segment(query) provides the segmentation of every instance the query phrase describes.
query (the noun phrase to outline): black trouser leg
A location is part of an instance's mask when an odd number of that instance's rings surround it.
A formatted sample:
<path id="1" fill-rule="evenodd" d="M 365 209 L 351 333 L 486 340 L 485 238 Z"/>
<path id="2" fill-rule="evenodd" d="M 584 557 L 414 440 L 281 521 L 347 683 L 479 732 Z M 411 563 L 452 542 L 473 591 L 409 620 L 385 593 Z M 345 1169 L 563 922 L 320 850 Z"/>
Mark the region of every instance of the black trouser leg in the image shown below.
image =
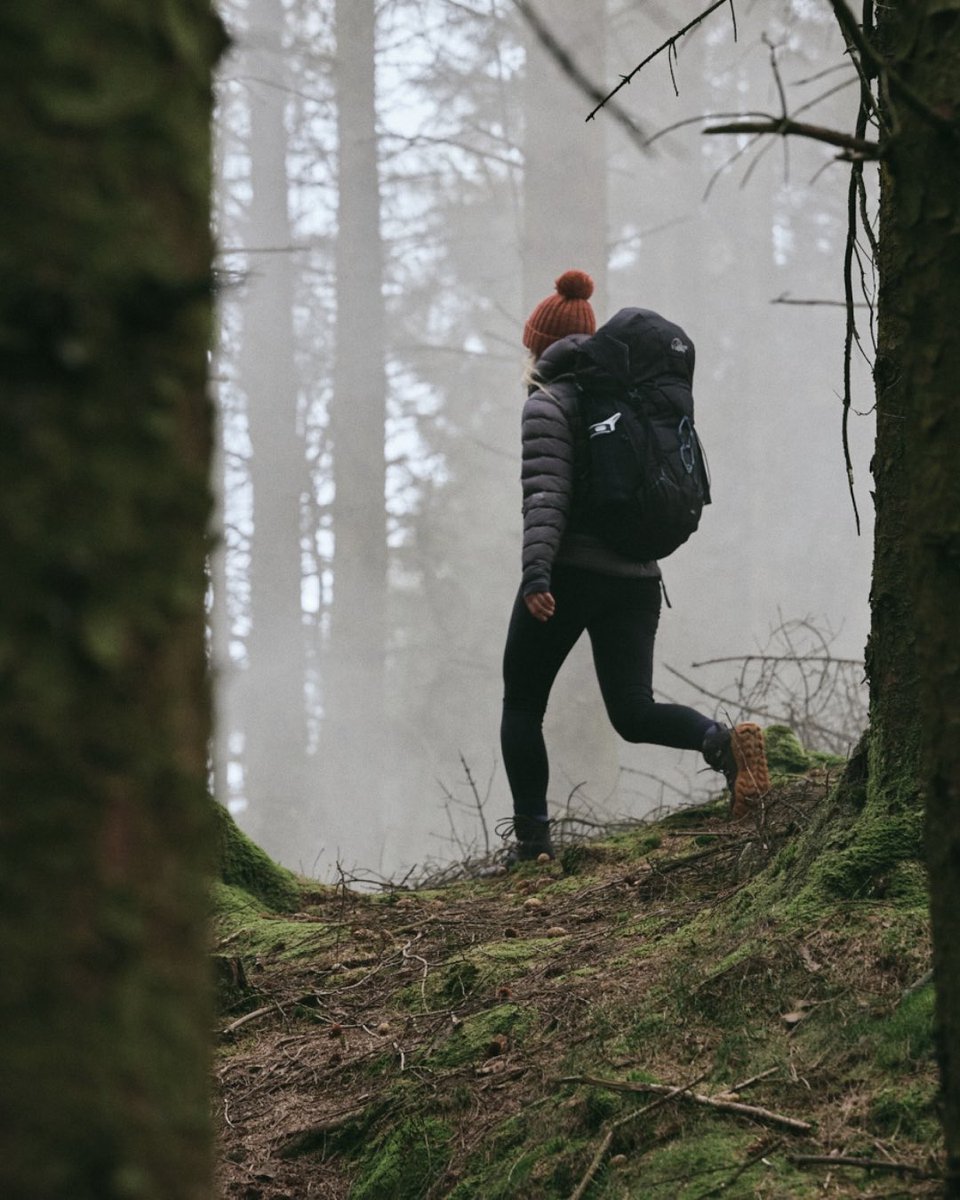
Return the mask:
<path id="1" fill-rule="evenodd" d="M 501 748 L 516 815 L 545 817 L 547 813 L 548 759 L 542 731 L 542 724 L 551 688 L 558 672 L 585 627 L 581 607 L 574 595 L 559 598 L 556 613 L 548 622 L 540 622 L 529 614 L 519 593 L 512 612 L 503 659 L 504 693 L 501 727 Z"/>
<path id="2" fill-rule="evenodd" d="M 660 583 L 654 579 L 622 579 L 573 568 L 555 568 L 552 590 L 557 604 L 555 616 L 544 624 L 530 616 L 519 594 L 513 608 L 504 656 L 504 699 L 501 729 L 501 746 L 516 815 L 546 817 L 549 767 L 541 726 L 552 686 L 562 664 L 585 628 L 589 631 L 596 670 L 608 716 L 619 735 L 628 741 L 700 750 L 713 721 L 687 706 L 654 702 L 652 684 L 654 646 L 660 611 Z"/>
<path id="3" fill-rule="evenodd" d="M 655 641 L 661 606 L 659 581 L 652 579 L 625 580 L 602 576 L 600 585 L 595 589 L 599 603 L 587 622 L 598 680 L 611 725 L 623 739 L 632 743 L 646 743 L 682 749 L 701 750 L 705 734 L 715 723 L 689 706 L 655 702 L 652 684 Z"/>

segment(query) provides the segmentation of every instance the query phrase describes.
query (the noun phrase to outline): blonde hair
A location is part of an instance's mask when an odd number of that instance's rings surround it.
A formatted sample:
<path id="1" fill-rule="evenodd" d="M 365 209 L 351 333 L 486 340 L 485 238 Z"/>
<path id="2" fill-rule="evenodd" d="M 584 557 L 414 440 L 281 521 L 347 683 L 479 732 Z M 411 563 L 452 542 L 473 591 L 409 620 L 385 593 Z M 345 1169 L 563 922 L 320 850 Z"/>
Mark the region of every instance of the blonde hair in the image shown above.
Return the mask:
<path id="1" fill-rule="evenodd" d="M 522 383 L 526 391 L 534 388 L 553 398 L 547 383 L 540 377 L 536 370 L 537 360 L 533 353 L 529 351 L 525 360 L 522 375 Z"/>

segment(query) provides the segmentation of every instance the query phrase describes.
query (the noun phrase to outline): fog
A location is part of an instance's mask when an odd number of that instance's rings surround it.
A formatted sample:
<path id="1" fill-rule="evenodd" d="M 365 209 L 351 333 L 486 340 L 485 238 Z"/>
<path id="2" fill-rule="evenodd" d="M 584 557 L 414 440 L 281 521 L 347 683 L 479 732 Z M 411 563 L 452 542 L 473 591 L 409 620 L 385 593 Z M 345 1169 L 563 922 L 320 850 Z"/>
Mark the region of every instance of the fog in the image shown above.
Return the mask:
<path id="1" fill-rule="evenodd" d="M 850 128 L 857 90 L 827 3 L 788 0 L 715 14 L 647 67 L 589 123 L 594 102 L 558 66 L 508 0 L 339 0 L 337 5 L 251 0 L 221 5 L 234 42 L 218 78 L 217 220 L 220 296 L 213 392 L 219 418 L 218 541 L 211 563 L 211 641 L 218 718 L 213 770 L 218 797 L 271 855 L 313 877 L 397 878 L 496 845 L 494 825 L 511 810 L 498 747 L 501 648 L 520 570 L 519 420 L 523 397 L 522 322 L 567 267 L 591 272 L 599 322 L 626 304 L 653 308 L 685 327 L 697 347 L 696 421 L 710 461 L 714 500 L 692 540 L 662 564 L 668 598 L 658 638 L 656 693 L 726 717 L 789 715 L 808 737 L 840 746 L 857 731 L 872 552 L 870 310 L 859 306 L 850 422 L 851 498 L 842 438 L 845 311 L 842 301 L 849 168 L 824 143 L 703 135 L 706 114 L 789 111 L 819 125 Z M 696 755 L 620 743 L 607 727 L 584 640 L 557 680 L 545 729 L 551 756 L 551 809 L 603 822 L 701 798 L 714 786 Z M 582 73 L 605 92 L 704 6 L 557 0 L 537 6 Z M 760 679 L 742 656 L 804 657 L 852 660 L 829 703 L 822 678 Z"/>

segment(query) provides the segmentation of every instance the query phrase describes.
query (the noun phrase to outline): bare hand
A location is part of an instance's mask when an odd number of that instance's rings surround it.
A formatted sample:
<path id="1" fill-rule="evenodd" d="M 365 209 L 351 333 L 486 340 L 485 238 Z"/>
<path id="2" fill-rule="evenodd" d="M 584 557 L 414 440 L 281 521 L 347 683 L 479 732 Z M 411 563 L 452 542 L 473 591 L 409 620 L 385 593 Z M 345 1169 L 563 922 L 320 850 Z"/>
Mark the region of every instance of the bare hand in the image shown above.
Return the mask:
<path id="1" fill-rule="evenodd" d="M 533 617 L 541 622 L 545 622 L 553 616 L 556 608 L 555 600 L 551 592 L 539 592 L 524 596 L 524 601 L 528 610 Z"/>

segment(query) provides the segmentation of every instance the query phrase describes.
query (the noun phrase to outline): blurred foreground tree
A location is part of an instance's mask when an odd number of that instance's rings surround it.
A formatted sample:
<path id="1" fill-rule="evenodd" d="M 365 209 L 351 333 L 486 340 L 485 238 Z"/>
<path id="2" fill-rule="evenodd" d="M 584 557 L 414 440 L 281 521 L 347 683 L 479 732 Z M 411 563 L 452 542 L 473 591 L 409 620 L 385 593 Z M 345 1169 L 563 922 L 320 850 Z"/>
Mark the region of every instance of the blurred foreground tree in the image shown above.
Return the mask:
<path id="1" fill-rule="evenodd" d="M 205 0 L 84 4 L 49 0 L 38 5 L 5 6 L 0 22 L 2 148 L 0 152 L 0 543 L 4 585 L 0 591 L 0 1027 L 0 1195 L 23 1200 L 196 1200 L 209 1194 L 206 911 L 214 838 L 206 784 L 209 723 L 204 647 L 204 586 L 210 433 L 206 381 L 210 327 L 209 138 L 211 70 L 224 38 Z"/>

